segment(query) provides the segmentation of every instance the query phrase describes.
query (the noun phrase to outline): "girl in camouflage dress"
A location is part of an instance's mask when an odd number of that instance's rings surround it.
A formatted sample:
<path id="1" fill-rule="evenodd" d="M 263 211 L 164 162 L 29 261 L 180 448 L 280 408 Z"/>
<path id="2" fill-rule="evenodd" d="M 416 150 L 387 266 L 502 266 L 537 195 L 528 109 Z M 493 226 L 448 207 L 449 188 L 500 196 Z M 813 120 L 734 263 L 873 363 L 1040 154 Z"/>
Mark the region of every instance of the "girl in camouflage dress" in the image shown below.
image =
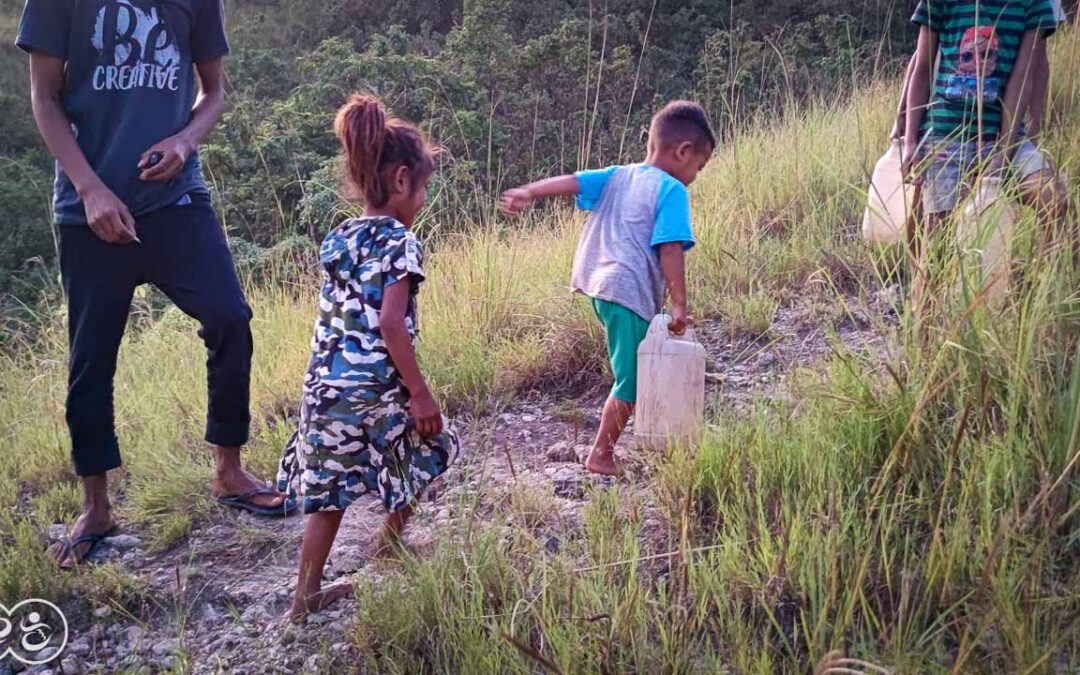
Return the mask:
<path id="1" fill-rule="evenodd" d="M 290 617 L 296 621 L 351 593 L 351 583 L 321 588 L 323 569 L 346 508 L 363 494 L 376 493 L 389 514 L 374 546 L 381 554 L 396 545 L 416 501 L 430 482 L 445 472 L 458 453 L 458 439 L 442 416 L 417 363 L 412 341 L 417 332 L 416 299 L 418 287 L 423 280 L 423 253 L 411 227 L 427 196 L 427 185 L 435 167 L 435 153 L 415 125 L 388 116 L 378 99 L 357 94 L 339 111 L 334 128 L 346 155 L 349 185 L 366 204 L 362 218 L 346 221 L 328 234 L 321 247 L 323 283 L 310 363 L 304 382 L 298 431 L 285 449 L 278 478 L 281 491 L 300 496 L 307 518 L 300 559 L 299 578 Z"/>

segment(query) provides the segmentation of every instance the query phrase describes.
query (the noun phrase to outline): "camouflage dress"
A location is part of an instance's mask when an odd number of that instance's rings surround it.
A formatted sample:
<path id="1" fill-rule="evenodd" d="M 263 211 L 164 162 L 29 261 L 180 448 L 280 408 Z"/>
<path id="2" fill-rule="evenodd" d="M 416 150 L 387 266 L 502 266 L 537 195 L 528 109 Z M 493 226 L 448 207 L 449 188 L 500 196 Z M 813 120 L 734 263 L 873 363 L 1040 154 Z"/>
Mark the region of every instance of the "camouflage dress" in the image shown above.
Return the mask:
<path id="1" fill-rule="evenodd" d="M 292 497 L 302 496 L 304 513 L 343 510 L 363 494 L 377 493 L 387 511 L 398 511 L 416 500 L 431 481 L 446 471 L 459 452 L 458 438 L 447 423 L 443 435 L 423 440 L 413 429 L 409 413 L 409 393 L 390 358 L 379 328 L 380 311 L 385 288 L 408 277 L 412 282 L 406 322 L 411 336 L 417 335 L 416 292 L 424 277 L 422 269 L 423 252 L 415 236 L 393 218 L 364 218 L 347 221 L 328 234 L 321 247 L 323 278 L 319 314 L 312 343 L 312 357 L 304 380 L 298 429 L 285 448 L 278 472 L 278 488 Z"/>

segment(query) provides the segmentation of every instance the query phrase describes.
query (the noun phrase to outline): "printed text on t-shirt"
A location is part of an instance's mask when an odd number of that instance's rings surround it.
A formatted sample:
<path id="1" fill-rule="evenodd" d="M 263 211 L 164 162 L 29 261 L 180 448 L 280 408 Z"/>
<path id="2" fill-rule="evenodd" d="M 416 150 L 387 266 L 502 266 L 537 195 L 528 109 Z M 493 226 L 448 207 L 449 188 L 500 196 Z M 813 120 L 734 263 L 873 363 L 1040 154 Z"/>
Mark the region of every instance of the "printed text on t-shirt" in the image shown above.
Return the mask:
<path id="1" fill-rule="evenodd" d="M 93 74 L 93 86 L 95 90 L 126 90 L 141 88 L 176 91 L 179 85 L 180 51 L 174 35 L 170 32 L 158 7 L 152 7 L 147 11 L 132 4 L 127 0 L 107 0 L 97 15 L 92 42 L 99 55 L 100 61 Z"/>

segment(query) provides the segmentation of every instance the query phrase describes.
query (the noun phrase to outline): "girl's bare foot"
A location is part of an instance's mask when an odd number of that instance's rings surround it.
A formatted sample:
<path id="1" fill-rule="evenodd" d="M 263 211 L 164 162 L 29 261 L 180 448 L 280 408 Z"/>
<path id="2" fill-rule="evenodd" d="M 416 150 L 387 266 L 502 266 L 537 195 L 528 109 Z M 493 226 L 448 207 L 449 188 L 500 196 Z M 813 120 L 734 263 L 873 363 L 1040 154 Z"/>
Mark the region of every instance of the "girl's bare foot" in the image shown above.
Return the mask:
<path id="1" fill-rule="evenodd" d="M 616 462 L 614 452 L 610 451 L 604 452 L 594 448 L 590 453 L 585 462 L 585 468 L 592 473 L 609 476 L 617 476 L 621 473 Z"/>
<path id="2" fill-rule="evenodd" d="M 399 558 L 401 554 L 405 549 L 404 543 L 399 535 L 390 535 L 382 531 L 374 540 L 370 548 L 369 558 L 375 561 L 386 561 Z"/>
<path id="3" fill-rule="evenodd" d="M 311 594 L 302 595 L 302 591 L 298 590 L 288 616 L 289 621 L 296 623 L 303 621 L 308 615 L 320 612 L 341 599 L 353 596 L 354 588 L 351 582 L 340 582 Z"/>

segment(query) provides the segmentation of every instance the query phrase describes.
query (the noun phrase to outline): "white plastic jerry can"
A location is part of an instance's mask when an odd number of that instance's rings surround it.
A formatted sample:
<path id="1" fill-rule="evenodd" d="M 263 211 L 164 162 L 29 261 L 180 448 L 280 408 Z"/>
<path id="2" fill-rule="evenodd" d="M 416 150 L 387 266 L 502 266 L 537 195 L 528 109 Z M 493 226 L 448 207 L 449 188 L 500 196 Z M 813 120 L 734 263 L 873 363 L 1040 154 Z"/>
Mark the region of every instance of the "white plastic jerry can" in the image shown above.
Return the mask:
<path id="1" fill-rule="evenodd" d="M 981 274 L 976 292 L 984 290 L 987 302 L 997 301 L 1008 292 L 1011 259 L 1010 248 L 1017 216 L 1015 207 L 1001 194 L 1002 182 L 1000 178 L 988 177 L 981 180 L 957 222 L 957 241 L 965 261 L 970 260 L 979 268 Z"/>
<path id="2" fill-rule="evenodd" d="M 661 448 L 674 444 L 694 445 L 700 442 L 704 425 L 706 350 L 696 339 L 693 329 L 689 329 L 680 337 L 669 332 L 670 316 L 661 313 L 652 320 L 647 335 L 638 348 L 638 391 L 635 415 L 635 435 L 640 445 Z"/>
<path id="3" fill-rule="evenodd" d="M 893 245 L 905 240 L 908 220 L 912 205 L 914 188 L 903 181 L 902 160 L 900 143 L 897 139 L 876 164 L 868 190 L 867 204 L 862 223 L 862 232 L 865 239 L 871 243 Z"/>

